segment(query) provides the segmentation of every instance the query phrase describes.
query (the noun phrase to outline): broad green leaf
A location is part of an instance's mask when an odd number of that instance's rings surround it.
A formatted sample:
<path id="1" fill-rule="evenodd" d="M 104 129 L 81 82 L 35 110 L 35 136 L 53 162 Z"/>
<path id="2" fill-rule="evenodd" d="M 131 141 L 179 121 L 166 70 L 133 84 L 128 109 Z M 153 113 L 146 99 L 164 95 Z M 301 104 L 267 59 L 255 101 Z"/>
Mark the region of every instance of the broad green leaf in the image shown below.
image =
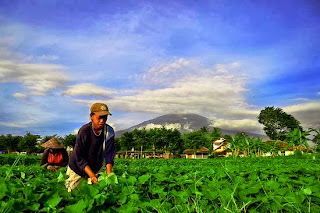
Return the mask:
<path id="1" fill-rule="evenodd" d="M 163 181 L 167 180 L 169 178 L 163 174 L 159 174 L 155 175 L 155 176 L 158 182 L 159 180 L 160 182 Z"/>
<path id="2" fill-rule="evenodd" d="M 25 173 L 23 172 L 20 173 L 22 179 L 25 179 Z"/>
<path id="3" fill-rule="evenodd" d="M 126 178 L 126 176 L 129 174 L 125 171 L 122 175 L 121 177 Z"/>
<path id="4" fill-rule="evenodd" d="M 137 181 L 136 177 L 132 176 L 131 176 L 127 179 L 127 183 L 131 184 L 129 185 L 134 185 Z"/>
<path id="5" fill-rule="evenodd" d="M 14 206 L 14 200 L 10 200 L 6 202 L 2 201 L 0 201 L 0 208 L 1 212 L 15 212 L 14 209 L 13 204 Z"/>
<path id="6" fill-rule="evenodd" d="M 4 181 L 1 181 L 0 184 L 0 200 L 5 196 L 7 191 L 8 191 L 7 187 Z"/>
<path id="7" fill-rule="evenodd" d="M 121 205 L 125 203 L 126 203 L 127 199 L 127 196 L 124 196 L 122 195 L 119 200 L 119 202 Z"/>
<path id="8" fill-rule="evenodd" d="M 36 203 L 32 204 L 30 207 L 29 205 L 27 209 L 33 211 L 38 211 L 40 206 L 40 204 L 39 203 Z"/>
<path id="9" fill-rule="evenodd" d="M 279 189 L 275 190 L 275 194 L 279 195 L 283 195 L 282 196 L 287 194 L 289 191 L 290 190 L 286 187 L 282 187 L 284 188 L 277 188 Z"/>
<path id="10" fill-rule="evenodd" d="M 97 194 L 94 198 L 96 202 L 96 205 L 99 206 L 103 205 L 106 201 L 107 197 L 107 195 L 105 194 Z"/>
<path id="11" fill-rule="evenodd" d="M 86 202 L 82 199 L 75 204 L 66 206 L 64 210 L 64 212 L 71 213 L 76 213 L 74 212 L 78 213 L 85 212 L 86 204 Z"/>
<path id="12" fill-rule="evenodd" d="M 244 191 L 244 194 L 250 195 L 251 194 L 255 194 L 259 193 L 261 187 L 253 186 L 255 187 L 250 187 Z"/>
<path id="13" fill-rule="evenodd" d="M 64 174 L 63 176 L 62 172 L 60 172 L 58 178 L 58 182 L 64 182 L 65 181 Z"/>
<path id="14" fill-rule="evenodd" d="M 311 195 L 312 194 L 312 190 L 309 188 L 305 188 L 303 191 L 305 195 Z"/>
<path id="15" fill-rule="evenodd" d="M 131 194 L 130 197 L 130 199 L 134 201 L 138 201 L 139 199 L 139 195 L 137 194 Z"/>
<path id="16" fill-rule="evenodd" d="M 87 210 L 88 213 L 92 208 L 94 203 L 94 199 L 87 199 L 86 201 L 85 199 Z"/>
<path id="17" fill-rule="evenodd" d="M 122 188 L 121 194 L 126 195 L 132 194 L 135 190 L 135 187 L 133 186 L 129 186 Z"/>
<path id="18" fill-rule="evenodd" d="M 196 189 L 195 194 L 198 195 L 203 196 L 203 193 L 197 190 Z"/>
<path id="19" fill-rule="evenodd" d="M 164 187 L 154 187 L 156 188 L 151 188 L 150 191 L 152 194 L 158 194 L 163 192 L 164 191 Z"/>
<path id="20" fill-rule="evenodd" d="M 274 190 L 279 188 L 280 184 L 277 182 L 273 180 L 269 181 L 265 184 L 267 185 L 269 189 L 273 189 Z"/>
<path id="21" fill-rule="evenodd" d="M 145 174 L 147 175 L 143 175 L 138 178 L 138 182 L 141 184 L 143 184 L 152 176 L 149 174 Z"/>
<path id="22" fill-rule="evenodd" d="M 26 186 L 25 188 L 24 186 L 23 192 L 25 196 L 26 199 L 29 200 L 29 201 L 33 199 L 34 195 L 32 188 L 30 186 Z"/>
<path id="23" fill-rule="evenodd" d="M 106 181 L 108 185 L 109 184 L 118 184 L 118 179 L 116 175 L 114 174 L 116 173 L 110 173 L 107 177 Z"/>
<path id="24" fill-rule="evenodd" d="M 45 203 L 46 206 L 53 207 L 57 206 L 62 199 L 58 194 L 58 192 L 56 192 L 56 193 L 52 195 L 50 199 L 46 201 L 48 202 Z"/>
<path id="25" fill-rule="evenodd" d="M 90 196 L 93 197 L 99 193 L 99 190 L 96 188 L 92 186 L 89 186 L 88 189 Z"/>

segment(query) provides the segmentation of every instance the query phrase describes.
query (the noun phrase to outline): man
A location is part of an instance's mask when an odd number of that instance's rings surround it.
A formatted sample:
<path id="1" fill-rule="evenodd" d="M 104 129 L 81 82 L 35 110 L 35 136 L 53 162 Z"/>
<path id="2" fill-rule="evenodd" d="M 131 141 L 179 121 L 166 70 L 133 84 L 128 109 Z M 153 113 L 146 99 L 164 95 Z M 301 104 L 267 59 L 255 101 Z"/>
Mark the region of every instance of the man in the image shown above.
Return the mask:
<path id="1" fill-rule="evenodd" d="M 112 115 L 109 110 L 106 104 L 102 103 L 94 103 L 91 107 L 91 111 L 90 116 L 91 122 L 86 124 L 81 127 L 78 133 L 74 150 L 71 155 L 69 162 L 69 166 L 67 170 L 67 174 L 69 177 L 66 181 L 66 187 L 69 192 L 80 184 L 82 180 L 89 177 L 90 181 L 95 184 L 98 183 L 97 174 L 101 168 L 103 163 L 103 158 L 105 159 L 106 165 L 106 169 L 108 174 L 112 173 L 112 167 L 114 163 L 114 156 L 115 152 L 114 147 L 114 138 L 115 134 L 113 128 L 106 124 L 107 119 L 108 115 Z"/>

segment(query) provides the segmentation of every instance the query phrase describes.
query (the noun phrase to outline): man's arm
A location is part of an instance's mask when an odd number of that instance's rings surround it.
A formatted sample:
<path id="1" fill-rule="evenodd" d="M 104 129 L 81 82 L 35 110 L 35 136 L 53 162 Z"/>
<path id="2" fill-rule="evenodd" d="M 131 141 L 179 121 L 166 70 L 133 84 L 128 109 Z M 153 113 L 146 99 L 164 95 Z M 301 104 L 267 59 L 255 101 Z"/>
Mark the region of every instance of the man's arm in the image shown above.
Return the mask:
<path id="1" fill-rule="evenodd" d="M 107 172 L 109 175 L 112 171 L 112 167 L 114 163 L 114 157 L 115 153 L 114 144 L 114 136 L 112 137 L 107 141 L 106 148 L 106 156 L 105 154 L 106 166 Z"/>
<path id="2" fill-rule="evenodd" d="M 112 164 L 107 164 L 106 166 L 107 174 L 113 173 L 112 172 Z"/>
<path id="3" fill-rule="evenodd" d="M 86 165 L 84 170 L 90 178 L 93 184 L 94 182 L 94 184 L 98 183 L 98 180 L 95 173 L 92 171 L 89 165 Z"/>

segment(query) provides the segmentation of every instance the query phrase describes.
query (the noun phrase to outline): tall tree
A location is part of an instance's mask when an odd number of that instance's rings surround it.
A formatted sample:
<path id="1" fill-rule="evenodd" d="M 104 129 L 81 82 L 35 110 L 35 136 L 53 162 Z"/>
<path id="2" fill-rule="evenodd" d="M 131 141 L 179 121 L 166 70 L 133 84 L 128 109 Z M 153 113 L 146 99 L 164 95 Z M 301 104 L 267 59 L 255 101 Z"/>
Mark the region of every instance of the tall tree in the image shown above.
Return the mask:
<path id="1" fill-rule="evenodd" d="M 27 132 L 21 140 L 19 142 L 18 148 L 19 147 L 21 151 L 26 151 L 27 153 L 31 153 L 37 151 L 36 145 L 37 143 L 37 139 L 41 138 L 40 137 L 39 135 L 34 135 L 29 132 Z"/>
<path id="2" fill-rule="evenodd" d="M 265 107 L 265 109 L 261 110 L 261 111 L 258 117 L 258 122 L 264 125 L 264 130 L 266 134 L 270 139 L 275 140 L 279 139 L 280 140 L 284 140 L 290 132 L 296 128 L 298 128 L 302 131 L 303 130 L 301 126 L 300 127 L 300 122 L 291 115 L 286 113 L 280 108 L 276 108 L 272 107 Z"/>
<path id="3" fill-rule="evenodd" d="M 62 142 L 67 149 L 68 145 L 70 147 L 74 147 L 76 142 L 76 135 L 72 134 L 69 134 L 65 136 L 62 140 Z"/>
<path id="4" fill-rule="evenodd" d="M 302 131 L 298 128 L 293 129 L 288 135 L 286 139 L 289 145 L 289 147 L 302 145 L 309 149 L 308 138 L 307 138 L 309 134 L 308 132 Z"/>
<path id="5" fill-rule="evenodd" d="M 183 135 L 183 137 L 185 144 L 185 148 L 188 149 L 194 149 L 194 152 L 196 152 L 196 150 L 202 147 L 207 145 L 207 138 L 203 133 L 201 130 L 197 130 L 199 131 L 194 131 L 187 134 Z"/>
<path id="6" fill-rule="evenodd" d="M 209 136 L 212 141 L 217 139 L 221 137 L 222 137 L 222 133 L 220 129 L 215 127 L 216 128 L 212 128 L 214 129 L 209 133 Z"/>
<path id="7" fill-rule="evenodd" d="M 129 150 L 133 147 L 134 147 L 133 143 L 134 141 L 133 137 L 133 133 L 131 132 L 125 132 L 120 139 L 119 144 L 120 142 L 121 150 Z"/>
<path id="8" fill-rule="evenodd" d="M 18 147 L 19 141 L 23 138 L 20 136 L 14 136 L 10 134 L 6 134 L 8 135 L 1 135 L 0 138 L 0 150 L 7 150 L 7 152 L 15 151 L 19 151 Z"/>
<path id="9" fill-rule="evenodd" d="M 121 150 L 120 139 L 121 138 L 114 138 L 114 147 L 116 152 Z"/>
<path id="10" fill-rule="evenodd" d="M 176 129 L 172 130 L 171 128 L 171 130 L 167 130 L 167 135 L 168 145 L 167 149 L 171 152 L 176 151 L 178 153 L 182 153 L 183 151 L 183 141 L 181 137 L 181 133 Z"/>

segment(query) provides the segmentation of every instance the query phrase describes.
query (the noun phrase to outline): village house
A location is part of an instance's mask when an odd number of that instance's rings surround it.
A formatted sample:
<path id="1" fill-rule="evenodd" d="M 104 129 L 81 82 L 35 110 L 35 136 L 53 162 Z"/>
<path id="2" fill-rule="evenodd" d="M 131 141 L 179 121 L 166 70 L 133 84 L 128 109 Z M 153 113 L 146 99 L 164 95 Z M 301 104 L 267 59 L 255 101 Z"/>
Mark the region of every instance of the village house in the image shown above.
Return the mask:
<path id="1" fill-rule="evenodd" d="M 228 145 L 228 141 L 227 140 L 223 138 L 220 138 L 216 140 L 212 143 L 213 147 L 213 153 L 218 155 L 219 156 L 228 156 L 232 154 L 232 152 L 227 152 Z"/>
<path id="2" fill-rule="evenodd" d="M 205 147 L 203 147 L 201 148 L 196 150 L 196 152 L 194 152 L 194 149 L 188 149 L 184 150 L 185 158 L 188 159 L 203 159 L 208 158 L 209 154 L 209 149 Z"/>
<path id="3" fill-rule="evenodd" d="M 228 156 L 232 154 L 231 152 L 227 152 L 228 144 L 227 140 L 223 138 L 220 138 L 212 142 L 212 147 L 213 153 L 218 155 L 219 156 Z M 201 148 L 196 150 L 196 152 L 194 152 L 194 149 L 187 149 L 183 152 L 185 156 L 185 158 L 190 159 L 203 159 L 208 158 L 210 154 L 210 150 L 208 148 L 204 147 Z"/>
<path id="4" fill-rule="evenodd" d="M 150 150 L 140 151 L 132 149 L 133 150 L 121 151 L 116 152 L 115 157 L 116 158 L 129 158 L 133 159 L 150 158 L 159 158 L 168 159 L 173 158 L 173 154 L 165 151 L 157 150 Z"/>
<path id="5" fill-rule="evenodd" d="M 277 149 L 277 154 L 280 155 L 286 156 L 293 155 L 295 150 L 299 150 L 306 153 L 311 153 L 313 152 L 312 149 L 308 149 L 304 146 L 302 145 L 290 147 L 288 147 L 288 143 L 280 140 L 267 140 L 266 143 L 269 144 L 275 144 L 279 149 L 278 151 Z M 272 153 L 268 152 L 269 153 L 265 153 L 261 156 L 272 156 Z"/>

